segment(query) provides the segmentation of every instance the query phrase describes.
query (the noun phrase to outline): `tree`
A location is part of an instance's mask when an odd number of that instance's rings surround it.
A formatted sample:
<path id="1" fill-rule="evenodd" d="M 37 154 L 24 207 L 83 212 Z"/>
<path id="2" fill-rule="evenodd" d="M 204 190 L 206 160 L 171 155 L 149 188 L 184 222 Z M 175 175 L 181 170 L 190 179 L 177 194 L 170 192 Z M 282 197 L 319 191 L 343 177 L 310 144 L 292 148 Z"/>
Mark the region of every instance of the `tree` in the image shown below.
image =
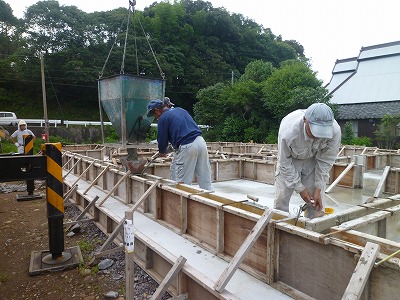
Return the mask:
<path id="1" fill-rule="evenodd" d="M 316 73 L 311 70 L 304 62 L 292 60 L 284 61 L 281 68 L 277 69 L 263 84 L 263 100 L 265 109 L 270 112 L 277 125 L 282 118 L 290 112 L 299 109 L 303 109 L 316 102 L 320 102 L 327 103 L 330 99 L 327 97 L 328 91 L 322 87 L 322 82 L 316 78 Z"/>
<path id="2" fill-rule="evenodd" d="M 376 140 L 378 144 L 378 147 L 388 149 L 396 149 L 399 148 L 397 144 L 399 133 L 400 114 L 396 115 L 385 115 L 382 119 L 380 124 L 378 125 L 378 129 L 374 132 L 376 136 Z"/>

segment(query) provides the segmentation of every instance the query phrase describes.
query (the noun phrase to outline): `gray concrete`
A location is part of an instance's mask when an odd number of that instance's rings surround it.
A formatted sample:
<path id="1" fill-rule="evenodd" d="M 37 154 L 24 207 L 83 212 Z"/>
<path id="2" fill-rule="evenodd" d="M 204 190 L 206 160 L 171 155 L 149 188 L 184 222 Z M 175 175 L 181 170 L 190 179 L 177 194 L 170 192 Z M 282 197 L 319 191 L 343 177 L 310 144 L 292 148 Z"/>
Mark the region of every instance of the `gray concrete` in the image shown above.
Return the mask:
<path id="1" fill-rule="evenodd" d="M 334 214 L 338 214 L 349 208 L 366 202 L 368 198 L 372 197 L 379 182 L 383 170 L 364 173 L 364 189 L 354 189 L 337 186 L 332 189 L 330 193 L 324 195 L 324 199 L 325 207 L 329 207 L 334 209 Z M 273 207 L 275 194 L 275 189 L 273 185 L 266 184 L 247 180 L 230 180 L 232 181 L 216 182 L 213 183 L 213 188 L 216 194 L 220 195 L 227 198 L 238 201 L 246 199 L 248 194 L 259 198 L 258 204 L 269 207 Z M 296 215 L 300 206 L 304 204 L 304 202 L 298 194 L 294 193 L 290 202 L 289 213 L 293 215 Z"/>

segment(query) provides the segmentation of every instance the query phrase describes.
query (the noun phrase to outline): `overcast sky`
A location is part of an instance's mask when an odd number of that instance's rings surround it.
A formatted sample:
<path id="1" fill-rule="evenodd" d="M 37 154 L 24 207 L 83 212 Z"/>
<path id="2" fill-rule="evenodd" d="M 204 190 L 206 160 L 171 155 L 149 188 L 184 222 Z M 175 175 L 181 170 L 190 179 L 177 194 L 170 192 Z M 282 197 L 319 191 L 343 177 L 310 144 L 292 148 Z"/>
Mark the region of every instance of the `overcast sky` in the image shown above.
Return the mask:
<path id="1" fill-rule="evenodd" d="M 331 78 L 331 73 L 336 60 L 358 56 L 361 47 L 376 45 L 400 40 L 400 18 L 397 14 L 400 10 L 400 1 L 396 0 L 243 0 L 209 0 L 214 7 L 225 7 L 230 13 L 239 13 L 261 24 L 266 28 L 270 28 L 273 34 L 282 36 L 284 40 L 295 40 L 304 46 L 306 56 L 311 59 L 312 69 L 318 72 L 318 76 L 326 85 Z M 119 7 L 128 7 L 128 0 L 59 0 L 60 5 L 74 5 L 85 12 L 102 11 L 110 10 Z M 15 16 L 22 18 L 24 12 L 27 7 L 37 2 L 37 0 L 5 0 L 12 8 Z M 136 8 L 140 10 L 154 2 L 154 0 L 137 0 Z"/>

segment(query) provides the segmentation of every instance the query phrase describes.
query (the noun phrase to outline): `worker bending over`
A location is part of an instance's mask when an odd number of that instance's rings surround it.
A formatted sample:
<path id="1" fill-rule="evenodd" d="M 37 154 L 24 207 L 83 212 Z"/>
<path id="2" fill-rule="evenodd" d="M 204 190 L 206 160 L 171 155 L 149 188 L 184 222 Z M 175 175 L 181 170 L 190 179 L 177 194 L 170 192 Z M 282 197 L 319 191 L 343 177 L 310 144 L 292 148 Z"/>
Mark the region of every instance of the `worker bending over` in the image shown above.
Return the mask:
<path id="1" fill-rule="evenodd" d="M 168 143 L 171 143 L 174 149 L 174 158 L 175 168 L 170 170 L 176 174 L 171 174 L 171 178 L 175 178 L 175 181 L 187 184 L 191 184 L 195 174 L 199 185 L 201 189 L 211 190 L 211 170 L 206 143 L 202 136 L 202 132 L 189 113 L 185 110 L 179 107 L 171 108 L 167 107 L 163 101 L 158 99 L 151 101 L 148 105 L 148 116 L 154 116 L 158 121 L 158 130 L 157 139 L 160 156 L 166 156 L 168 147 Z"/>
<path id="2" fill-rule="evenodd" d="M 301 198 L 307 203 L 306 217 L 312 218 L 324 215 L 323 211 L 321 211 L 324 206 L 323 199 L 330 171 L 338 154 L 341 141 L 341 132 L 340 127 L 334 118 L 333 112 L 330 107 L 323 103 L 314 103 L 305 110 L 297 110 L 289 114 L 282 119 L 279 130 L 278 139 L 278 158 L 277 173 L 275 177 L 275 186 L 276 196 L 274 206 L 276 208 L 288 212 L 290 199 L 294 191 L 300 194 Z"/>

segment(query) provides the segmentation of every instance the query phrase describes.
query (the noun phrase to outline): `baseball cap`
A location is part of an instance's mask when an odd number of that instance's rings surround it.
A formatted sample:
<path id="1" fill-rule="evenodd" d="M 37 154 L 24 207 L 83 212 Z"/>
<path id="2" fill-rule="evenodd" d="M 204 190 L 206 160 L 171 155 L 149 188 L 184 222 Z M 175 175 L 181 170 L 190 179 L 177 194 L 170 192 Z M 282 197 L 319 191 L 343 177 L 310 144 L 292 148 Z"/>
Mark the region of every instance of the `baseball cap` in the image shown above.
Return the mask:
<path id="1" fill-rule="evenodd" d="M 174 106 L 175 104 L 171 102 L 169 97 L 164 97 L 164 105 L 170 106 Z"/>
<path id="2" fill-rule="evenodd" d="M 305 113 L 305 117 L 308 122 L 310 126 L 311 132 L 315 137 L 320 138 L 333 138 L 333 127 L 334 115 L 330 107 L 324 103 L 314 103 L 308 107 Z"/>
<path id="3" fill-rule="evenodd" d="M 164 107 L 164 102 L 162 100 L 156 99 L 157 100 L 152 100 L 148 103 L 147 107 L 148 111 L 147 116 L 149 117 L 153 116 L 153 114 L 152 110 L 156 108 L 160 108 Z"/>

